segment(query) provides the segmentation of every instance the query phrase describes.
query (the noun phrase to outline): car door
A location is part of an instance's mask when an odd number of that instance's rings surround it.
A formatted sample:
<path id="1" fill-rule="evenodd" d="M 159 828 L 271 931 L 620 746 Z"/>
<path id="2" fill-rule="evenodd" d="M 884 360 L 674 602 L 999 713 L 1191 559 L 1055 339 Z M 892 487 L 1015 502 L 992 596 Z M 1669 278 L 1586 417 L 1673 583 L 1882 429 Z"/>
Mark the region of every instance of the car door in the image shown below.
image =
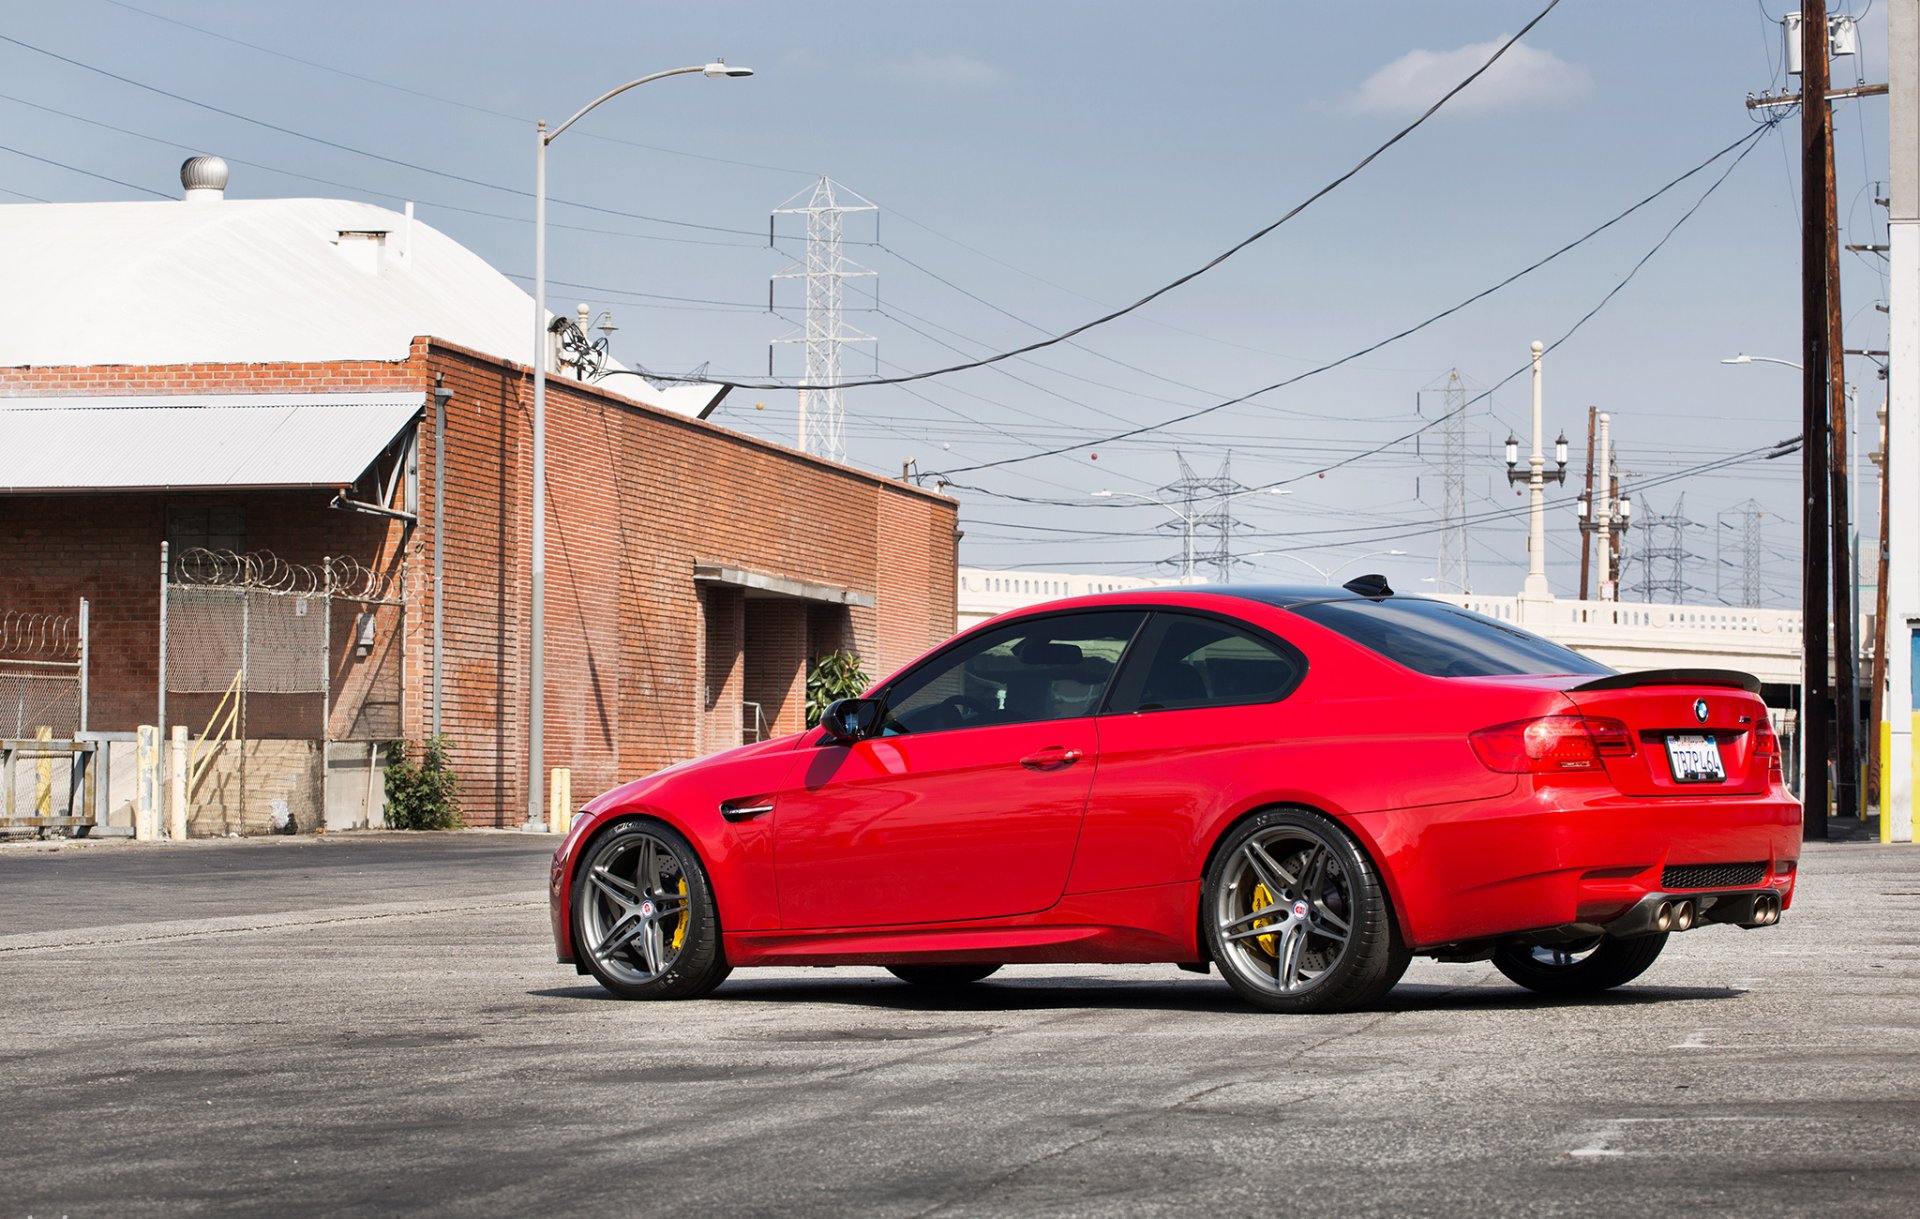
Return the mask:
<path id="1" fill-rule="evenodd" d="M 814 748 L 776 804 L 776 877 L 783 928 L 794 929 L 912 924 L 1007 916 L 1044 910 L 1056 903 L 1065 887 L 1096 762 L 1093 716 L 1144 612 L 1106 611 L 1035 616 L 965 638 L 903 675 L 878 694 L 885 707 L 881 735 L 849 744 L 824 741 Z"/>
<path id="2" fill-rule="evenodd" d="M 1288 766 L 1294 742 L 1313 736 L 1313 709 L 1291 695 L 1306 677 L 1307 659 L 1296 647 L 1272 635 L 1208 613 L 1159 611 L 1142 630 L 1115 682 L 1097 724 L 1101 765 L 1092 788 L 1069 890 L 1076 893 L 1148 886 L 1192 879 L 1181 870 L 1193 858 L 1195 826 L 1204 824 L 1253 774 L 1269 780 Z"/>

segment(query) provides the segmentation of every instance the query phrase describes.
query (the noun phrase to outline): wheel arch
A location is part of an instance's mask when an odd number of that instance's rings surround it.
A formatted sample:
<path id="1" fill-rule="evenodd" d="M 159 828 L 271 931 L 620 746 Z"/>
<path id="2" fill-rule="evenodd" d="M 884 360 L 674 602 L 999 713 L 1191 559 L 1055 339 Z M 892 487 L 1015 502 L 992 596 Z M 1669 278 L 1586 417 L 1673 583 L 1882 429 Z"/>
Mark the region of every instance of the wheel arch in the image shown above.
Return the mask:
<path id="1" fill-rule="evenodd" d="M 653 822 L 672 830 L 689 845 L 705 875 L 714 900 L 716 931 L 724 930 L 727 925 L 726 909 L 728 901 L 727 890 L 713 861 L 702 853 L 699 838 L 676 820 L 649 806 L 629 806 L 610 813 L 596 822 L 575 846 L 567 878 L 566 908 L 570 919 L 573 902 L 573 890 L 581 869 L 596 845 L 620 825 L 641 822 Z"/>
<path id="2" fill-rule="evenodd" d="M 1383 864 L 1380 846 L 1357 820 L 1344 817 L 1300 799 L 1273 799 L 1252 806 L 1222 820 L 1215 829 L 1202 860 L 1194 914 L 1196 941 L 1203 959 L 1211 959 L 1204 924 L 1206 909 L 1206 880 L 1226 840 L 1243 824 L 1255 817 L 1272 812 L 1299 812 L 1322 818 L 1347 835 L 1372 865 L 1388 900 L 1389 912 L 1405 943 L 1412 943 L 1411 932 L 1404 903 L 1397 880 Z"/>

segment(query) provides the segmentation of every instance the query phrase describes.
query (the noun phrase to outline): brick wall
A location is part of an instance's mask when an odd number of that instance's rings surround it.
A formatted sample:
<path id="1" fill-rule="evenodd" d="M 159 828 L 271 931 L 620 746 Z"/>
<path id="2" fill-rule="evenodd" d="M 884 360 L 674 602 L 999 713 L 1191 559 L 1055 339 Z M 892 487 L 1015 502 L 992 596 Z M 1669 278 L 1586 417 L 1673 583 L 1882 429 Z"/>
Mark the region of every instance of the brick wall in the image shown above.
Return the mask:
<path id="1" fill-rule="evenodd" d="M 877 677 L 955 630 L 954 506 L 943 498 L 555 377 L 548 382 L 548 581 L 545 763 L 570 767 L 577 800 L 658 767 L 737 742 L 741 702 L 762 701 L 778 732 L 799 730 L 806 655 L 844 642 L 857 648 Z M 525 807 L 525 693 L 531 381 L 522 367 L 435 342 L 426 356 L 427 374 L 454 392 L 448 423 L 445 719 L 462 776 L 487 775 L 469 788 L 469 818 L 512 825 Z M 870 593 L 878 603 L 872 610 L 745 598 L 735 589 L 694 584 L 693 567 L 709 562 Z M 423 637 L 435 527 L 427 520 L 415 541 L 408 690 L 417 699 L 428 686 Z M 422 440 L 422 498 L 431 499 L 434 441 Z"/>
<path id="2" fill-rule="evenodd" d="M 760 700 L 781 733 L 801 726 L 805 658 L 834 646 L 853 646 L 876 678 L 954 631 L 954 511 L 952 501 L 559 378 L 549 381 L 546 765 L 571 767 L 577 798 L 736 740 L 741 701 Z M 245 545 L 301 564 L 344 555 L 393 574 L 409 601 L 405 615 L 381 610 L 373 654 L 360 658 L 354 645 L 355 605 L 335 606 L 331 679 L 350 698 L 398 687 L 402 703 L 393 713 L 409 737 L 428 732 L 434 549 L 442 550 L 444 617 L 441 713 L 471 823 L 517 824 L 525 808 L 531 376 L 524 367 L 421 338 L 406 362 L 305 365 L 0 369 L 0 397 L 122 394 L 449 389 L 445 521 L 432 519 L 435 440 L 430 403 L 419 449 L 420 524 L 404 547 L 399 523 L 328 509 L 331 492 L 0 496 L 0 607 L 70 613 L 81 595 L 94 600 L 94 727 L 125 728 L 154 717 L 160 548 L 170 506 L 240 506 Z M 693 567 L 710 562 L 872 594 L 874 609 L 743 598 L 737 589 L 697 587 Z M 381 722 L 359 702 L 335 705 L 330 731 L 337 737 L 377 735 Z M 182 723 L 203 709 L 181 704 L 168 717 Z"/>

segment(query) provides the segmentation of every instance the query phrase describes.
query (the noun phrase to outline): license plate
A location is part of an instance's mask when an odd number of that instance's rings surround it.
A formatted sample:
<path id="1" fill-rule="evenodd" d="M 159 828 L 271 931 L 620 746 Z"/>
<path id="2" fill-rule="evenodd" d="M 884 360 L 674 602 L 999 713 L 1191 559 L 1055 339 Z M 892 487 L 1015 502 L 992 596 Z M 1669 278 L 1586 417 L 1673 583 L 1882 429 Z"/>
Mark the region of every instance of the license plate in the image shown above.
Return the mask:
<path id="1" fill-rule="evenodd" d="M 1674 780 L 1681 783 L 1723 782 L 1726 777 L 1723 763 L 1716 741 L 1711 736 L 1692 734 L 1675 734 L 1667 736 L 1666 743 L 1671 773 Z"/>

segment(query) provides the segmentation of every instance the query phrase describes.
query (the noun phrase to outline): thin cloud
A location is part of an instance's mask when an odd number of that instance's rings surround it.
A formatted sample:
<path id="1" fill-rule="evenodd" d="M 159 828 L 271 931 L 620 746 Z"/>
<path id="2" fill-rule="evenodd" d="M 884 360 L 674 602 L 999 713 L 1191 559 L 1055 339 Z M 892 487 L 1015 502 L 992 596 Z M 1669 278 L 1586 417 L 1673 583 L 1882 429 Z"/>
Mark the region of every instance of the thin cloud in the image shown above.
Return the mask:
<path id="1" fill-rule="evenodd" d="M 957 53 L 937 55 L 919 52 L 905 60 L 889 63 L 883 69 L 886 74 L 900 80 L 951 86 L 975 87 L 999 83 L 1002 73 L 991 64 Z"/>
<path id="2" fill-rule="evenodd" d="M 1446 51 L 1412 50 L 1373 73 L 1352 93 L 1335 104 L 1335 109 L 1362 114 L 1418 114 L 1484 62 L 1507 38 L 1503 37 Z M 1449 103 L 1448 110 L 1485 113 L 1531 106 L 1570 104 L 1586 98 L 1592 91 L 1591 74 L 1583 67 L 1566 61 L 1551 52 L 1520 43 L 1509 49 L 1504 56 Z"/>

